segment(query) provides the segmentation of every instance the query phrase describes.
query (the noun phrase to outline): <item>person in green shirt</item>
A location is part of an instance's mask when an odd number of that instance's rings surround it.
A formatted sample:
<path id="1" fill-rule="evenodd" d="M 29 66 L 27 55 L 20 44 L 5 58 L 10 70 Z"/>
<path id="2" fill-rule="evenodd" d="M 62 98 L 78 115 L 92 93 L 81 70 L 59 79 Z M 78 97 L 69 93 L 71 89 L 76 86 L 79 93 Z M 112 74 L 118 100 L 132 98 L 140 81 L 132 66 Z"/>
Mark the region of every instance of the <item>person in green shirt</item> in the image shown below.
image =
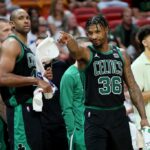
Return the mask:
<path id="1" fill-rule="evenodd" d="M 63 115 L 65 122 L 67 131 L 67 135 L 70 147 L 70 150 L 86 150 L 85 146 L 84 137 L 84 92 L 82 83 L 80 73 L 82 74 L 82 70 L 81 69 L 84 64 L 82 61 L 82 60 L 78 61 L 77 63 L 77 61 L 67 69 L 62 77 L 60 87 L 60 103 L 62 110 Z M 77 39 L 82 46 L 86 46 L 88 40 L 85 36 L 84 38 L 79 37 Z M 78 66 L 80 65 L 80 70 L 78 70 Z"/>

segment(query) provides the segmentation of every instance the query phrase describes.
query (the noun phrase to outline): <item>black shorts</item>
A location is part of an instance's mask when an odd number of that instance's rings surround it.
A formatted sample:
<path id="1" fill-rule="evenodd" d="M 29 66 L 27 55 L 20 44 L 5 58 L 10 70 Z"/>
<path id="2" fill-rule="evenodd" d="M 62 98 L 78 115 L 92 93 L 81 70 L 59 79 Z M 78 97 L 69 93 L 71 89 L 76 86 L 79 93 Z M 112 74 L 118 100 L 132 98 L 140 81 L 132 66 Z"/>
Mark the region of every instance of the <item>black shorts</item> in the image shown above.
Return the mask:
<path id="1" fill-rule="evenodd" d="M 85 142 L 87 150 L 133 150 L 131 139 L 130 131 L 128 122 L 128 118 L 127 118 L 125 109 L 124 107 L 117 110 L 95 110 L 87 108 L 86 107 L 85 114 Z"/>
<path id="2" fill-rule="evenodd" d="M 44 103 L 43 108 L 41 115 L 42 131 L 43 149 L 44 150 L 68 150 L 68 143 L 66 131 L 66 127 L 62 116 L 61 114 L 61 110 L 59 104 L 58 106 L 58 101 L 59 97 L 56 98 L 58 99 L 54 99 L 56 95 L 55 95 L 51 101 L 49 100 L 44 100 L 43 103 Z"/>
<path id="3" fill-rule="evenodd" d="M 32 110 L 32 104 L 23 104 L 15 107 L 7 107 L 7 114 L 8 128 L 8 132 L 10 140 L 10 144 L 11 150 L 25 150 L 23 149 L 30 150 L 40 150 L 42 149 L 42 145 L 41 140 L 42 142 L 41 133 L 41 127 L 40 114 Z"/>

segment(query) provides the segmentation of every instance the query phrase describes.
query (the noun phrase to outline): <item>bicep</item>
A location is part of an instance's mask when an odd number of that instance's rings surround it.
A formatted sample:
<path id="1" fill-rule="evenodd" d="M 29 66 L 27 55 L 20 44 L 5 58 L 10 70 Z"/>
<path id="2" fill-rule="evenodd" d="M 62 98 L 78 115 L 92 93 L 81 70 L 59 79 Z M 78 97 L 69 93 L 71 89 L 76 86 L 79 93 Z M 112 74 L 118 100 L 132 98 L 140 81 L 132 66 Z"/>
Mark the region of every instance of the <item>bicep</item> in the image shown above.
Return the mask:
<path id="1" fill-rule="evenodd" d="M 131 62 L 129 57 L 126 53 L 125 51 L 123 55 L 125 63 L 124 66 L 124 78 L 125 82 L 129 89 L 133 88 L 136 84 L 133 74 L 131 68 Z"/>
<path id="2" fill-rule="evenodd" d="M 1 52 L 0 65 L 0 71 L 2 72 L 9 73 L 13 71 L 16 61 L 17 56 L 18 57 L 20 49 L 19 45 L 17 43 L 9 42 L 11 43 L 5 42 L 2 46 Z"/>

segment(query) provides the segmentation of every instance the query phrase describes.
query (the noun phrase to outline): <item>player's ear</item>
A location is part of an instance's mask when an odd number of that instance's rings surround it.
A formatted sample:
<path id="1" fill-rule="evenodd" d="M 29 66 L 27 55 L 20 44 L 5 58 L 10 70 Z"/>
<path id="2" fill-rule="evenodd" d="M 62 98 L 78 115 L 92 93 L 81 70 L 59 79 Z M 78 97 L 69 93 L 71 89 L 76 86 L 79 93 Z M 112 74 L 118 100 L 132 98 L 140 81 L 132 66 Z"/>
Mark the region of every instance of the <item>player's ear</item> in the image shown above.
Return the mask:
<path id="1" fill-rule="evenodd" d="M 15 29 L 15 26 L 13 21 L 8 22 L 10 23 L 12 29 Z"/>
<path id="2" fill-rule="evenodd" d="M 142 44 L 145 46 L 143 47 L 147 46 L 147 42 L 144 38 L 144 40 L 142 40 Z"/>

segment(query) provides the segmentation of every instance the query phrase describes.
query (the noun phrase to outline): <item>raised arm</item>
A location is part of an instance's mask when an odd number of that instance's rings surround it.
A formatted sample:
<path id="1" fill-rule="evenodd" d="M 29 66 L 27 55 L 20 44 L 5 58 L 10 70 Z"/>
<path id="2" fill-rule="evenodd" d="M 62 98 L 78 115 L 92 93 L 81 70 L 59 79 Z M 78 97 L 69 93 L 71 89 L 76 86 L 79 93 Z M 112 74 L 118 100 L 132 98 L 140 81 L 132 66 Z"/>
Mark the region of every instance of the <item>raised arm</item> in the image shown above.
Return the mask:
<path id="1" fill-rule="evenodd" d="M 70 53 L 76 60 L 83 59 L 86 61 L 89 61 L 90 57 L 90 52 L 88 48 L 82 47 L 78 45 L 78 44 L 73 37 L 69 34 L 65 32 L 61 32 L 61 35 L 58 41 L 60 42 L 58 43 L 65 44 L 66 44 L 70 52 Z"/>
<path id="2" fill-rule="evenodd" d="M 125 61 L 124 70 L 125 81 L 129 91 L 131 99 L 133 103 L 136 107 L 141 117 L 141 127 L 145 126 L 149 126 L 149 123 L 148 123 L 145 111 L 144 102 L 142 94 L 134 78 L 133 74 L 131 70 L 130 59 L 128 55 L 124 52 L 123 51 L 123 56 Z"/>
<path id="3" fill-rule="evenodd" d="M 13 74 L 12 72 L 15 66 L 16 61 L 17 57 L 21 54 L 21 48 L 19 44 L 16 40 L 9 38 L 11 39 L 6 40 L 2 45 L 1 51 L 0 66 L 0 86 L 17 87 L 25 86 L 30 85 L 36 85 L 42 88 L 43 88 L 44 92 L 48 92 L 51 91 L 51 87 L 45 82 L 34 77 L 27 77 Z"/>

